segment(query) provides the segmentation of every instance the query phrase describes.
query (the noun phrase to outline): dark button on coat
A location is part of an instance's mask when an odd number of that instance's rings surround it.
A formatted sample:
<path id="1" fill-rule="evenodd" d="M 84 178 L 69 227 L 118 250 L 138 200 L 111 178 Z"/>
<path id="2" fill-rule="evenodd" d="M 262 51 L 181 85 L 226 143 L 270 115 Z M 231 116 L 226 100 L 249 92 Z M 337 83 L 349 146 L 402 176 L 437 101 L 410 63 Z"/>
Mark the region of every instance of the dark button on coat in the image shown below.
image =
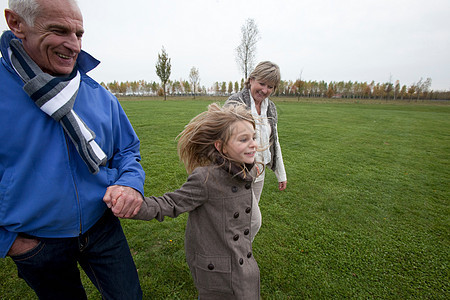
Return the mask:
<path id="1" fill-rule="evenodd" d="M 196 168 L 181 188 L 175 192 L 167 193 L 160 197 L 146 197 L 138 215 L 134 218 L 147 220 L 155 218 L 162 222 L 164 216 L 175 217 L 184 212 L 189 212 L 185 236 L 185 244 L 186 258 L 201 300 L 212 299 L 216 300 L 229 299 L 255 300 L 260 298 L 260 272 L 256 261 L 252 255 L 248 256 L 252 251 L 252 245 L 250 235 L 244 235 L 239 238 L 239 234 L 251 227 L 252 190 L 244 187 L 248 182 L 237 177 L 233 177 L 224 169 L 213 166 Z M 233 238 L 238 235 L 237 241 Z"/>

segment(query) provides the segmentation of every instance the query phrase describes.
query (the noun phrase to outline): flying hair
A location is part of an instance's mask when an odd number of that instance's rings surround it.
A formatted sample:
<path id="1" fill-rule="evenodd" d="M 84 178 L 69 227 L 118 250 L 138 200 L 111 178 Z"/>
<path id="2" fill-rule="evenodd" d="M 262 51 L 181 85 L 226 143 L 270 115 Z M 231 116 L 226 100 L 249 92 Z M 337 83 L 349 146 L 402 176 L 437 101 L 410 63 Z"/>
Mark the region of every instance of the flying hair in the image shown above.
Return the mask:
<path id="1" fill-rule="evenodd" d="M 186 169 L 189 174 L 197 167 L 209 165 L 217 161 L 220 156 L 228 160 L 233 161 L 223 153 L 223 147 L 228 141 L 233 134 L 234 124 L 238 121 L 249 121 L 255 129 L 255 122 L 251 113 L 243 104 L 235 102 L 221 107 L 219 104 L 215 103 L 210 104 L 207 110 L 194 117 L 185 127 L 183 131 L 177 136 L 178 140 L 178 154 Z M 216 150 L 215 141 L 220 141 L 220 148 Z"/>

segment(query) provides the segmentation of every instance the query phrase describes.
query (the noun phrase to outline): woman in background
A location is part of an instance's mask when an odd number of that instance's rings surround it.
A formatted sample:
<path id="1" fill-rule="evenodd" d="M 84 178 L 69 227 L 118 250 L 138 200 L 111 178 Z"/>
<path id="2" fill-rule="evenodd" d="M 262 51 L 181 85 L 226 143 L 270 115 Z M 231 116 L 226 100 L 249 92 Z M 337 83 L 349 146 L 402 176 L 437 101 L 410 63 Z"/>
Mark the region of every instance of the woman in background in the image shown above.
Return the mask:
<path id="1" fill-rule="evenodd" d="M 279 85 L 281 77 L 279 67 L 275 63 L 268 61 L 264 61 L 259 63 L 249 76 L 245 83 L 245 87 L 239 92 L 229 97 L 226 104 L 231 104 L 236 101 L 244 103 L 251 111 L 256 121 L 256 128 L 258 149 L 261 149 L 257 154 L 255 161 L 263 163 L 262 174 L 256 178 L 253 185 L 254 199 L 252 217 L 252 227 L 251 234 L 253 240 L 261 225 L 261 215 L 259 207 L 259 201 L 263 189 L 266 166 L 274 171 L 278 181 L 278 187 L 280 191 L 285 190 L 287 183 L 287 179 L 278 136 L 277 128 L 278 118 L 276 106 L 269 98 Z"/>

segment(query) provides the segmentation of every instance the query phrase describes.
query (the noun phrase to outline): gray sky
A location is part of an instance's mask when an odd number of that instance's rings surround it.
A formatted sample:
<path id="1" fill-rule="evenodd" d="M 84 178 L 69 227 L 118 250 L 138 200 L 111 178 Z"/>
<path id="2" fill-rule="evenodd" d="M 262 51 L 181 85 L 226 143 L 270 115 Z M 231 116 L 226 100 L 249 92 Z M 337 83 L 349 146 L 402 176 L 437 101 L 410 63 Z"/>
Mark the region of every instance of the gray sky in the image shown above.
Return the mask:
<path id="1" fill-rule="evenodd" d="M 235 61 L 235 49 L 240 44 L 241 28 L 247 18 L 253 18 L 258 26 L 261 38 L 257 44 L 256 61 L 270 60 L 277 63 L 280 67 L 283 80 L 295 80 L 300 77 L 305 80 L 386 82 L 399 80 L 401 85 L 409 85 L 427 77 L 432 77 L 432 89 L 450 90 L 450 0 L 281 0 L 277 1 L 257 0 L 128 0 L 78 0 L 84 19 L 85 34 L 83 40 L 83 49 L 103 62 L 89 74 L 99 82 L 146 80 L 159 82 L 155 69 L 158 54 L 163 45 L 172 61 L 172 80 L 188 80 L 190 69 L 194 66 L 199 70 L 202 86 L 211 87 L 215 81 L 240 81 L 242 76 Z M 2 16 L 0 24 L 0 31 L 8 29 Z M 7 0 L 0 0 L 1 10 L 7 7 Z"/>

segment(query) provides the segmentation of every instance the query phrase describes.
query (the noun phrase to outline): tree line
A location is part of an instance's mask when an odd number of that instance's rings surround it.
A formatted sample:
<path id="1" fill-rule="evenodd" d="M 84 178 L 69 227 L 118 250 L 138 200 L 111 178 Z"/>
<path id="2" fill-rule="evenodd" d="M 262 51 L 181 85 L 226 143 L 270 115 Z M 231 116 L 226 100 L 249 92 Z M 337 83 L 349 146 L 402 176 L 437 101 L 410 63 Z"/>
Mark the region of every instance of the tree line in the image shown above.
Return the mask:
<path id="1" fill-rule="evenodd" d="M 430 90 L 432 78 L 421 79 L 416 83 L 409 85 L 401 85 L 399 81 L 392 82 L 392 78 L 387 82 L 382 83 L 350 81 L 329 82 L 321 81 L 303 81 L 300 74 L 300 79 L 286 81 L 282 79 L 275 92 L 275 96 L 289 96 L 315 98 L 337 98 L 403 100 L 450 100 L 450 91 L 438 91 Z M 174 96 L 181 95 L 192 95 L 195 100 L 196 95 L 228 96 L 241 90 L 244 85 L 244 80 L 232 82 L 216 82 L 210 87 L 201 86 L 199 70 L 192 66 L 189 76 L 189 80 L 170 80 L 171 70 L 171 60 L 163 46 L 155 66 L 157 75 L 162 83 L 144 81 L 120 82 L 114 81 L 103 85 L 114 94 L 124 96 L 129 95 L 164 96 L 165 101 L 167 94 Z M 241 29 L 241 42 L 236 49 L 236 61 L 244 77 L 247 78 L 254 66 L 255 62 L 256 43 L 260 39 L 259 32 L 255 20 L 247 19 Z"/>
<path id="2" fill-rule="evenodd" d="M 431 90 L 432 79 L 427 77 L 424 81 L 422 77 L 420 80 L 410 85 L 401 85 L 399 79 L 392 84 L 392 81 L 381 83 L 373 81 L 369 83 L 365 82 L 339 81 L 340 82 L 310 81 L 296 80 L 295 82 L 289 81 L 284 87 L 281 83 L 279 89 L 283 95 L 295 95 L 299 97 L 341 98 L 364 99 L 408 100 L 450 100 L 450 91 L 439 91 Z"/>
<path id="3" fill-rule="evenodd" d="M 398 80 L 394 83 L 390 82 L 379 83 L 374 82 L 342 81 L 337 82 L 295 80 L 281 80 L 277 90 L 275 92 L 275 96 L 286 96 L 302 98 L 334 98 L 367 99 L 406 100 L 450 100 L 450 91 L 439 91 L 431 90 L 431 77 L 425 80 L 421 79 L 415 83 L 408 85 L 401 85 Z M 164 96 L 164 88 L 165 88 L 168 95 L 173 96 L 190 96 L 195 97 L 195 95 L 224 96 L 228 96 L 241 90 L 244 85 L 244 80 L 232 82 L 216 82 L 210 87 L 201 86 L 199 83 L 198 70 L 193 67 L 190 76 L 190 80 L 167 80 L 164 87 L 161 83 L 157 82 L 148 82 L 144 80 L 120 82 L 115 81 L 108 83 L 100 83 L 112 93 L 118 96 Z"/>

